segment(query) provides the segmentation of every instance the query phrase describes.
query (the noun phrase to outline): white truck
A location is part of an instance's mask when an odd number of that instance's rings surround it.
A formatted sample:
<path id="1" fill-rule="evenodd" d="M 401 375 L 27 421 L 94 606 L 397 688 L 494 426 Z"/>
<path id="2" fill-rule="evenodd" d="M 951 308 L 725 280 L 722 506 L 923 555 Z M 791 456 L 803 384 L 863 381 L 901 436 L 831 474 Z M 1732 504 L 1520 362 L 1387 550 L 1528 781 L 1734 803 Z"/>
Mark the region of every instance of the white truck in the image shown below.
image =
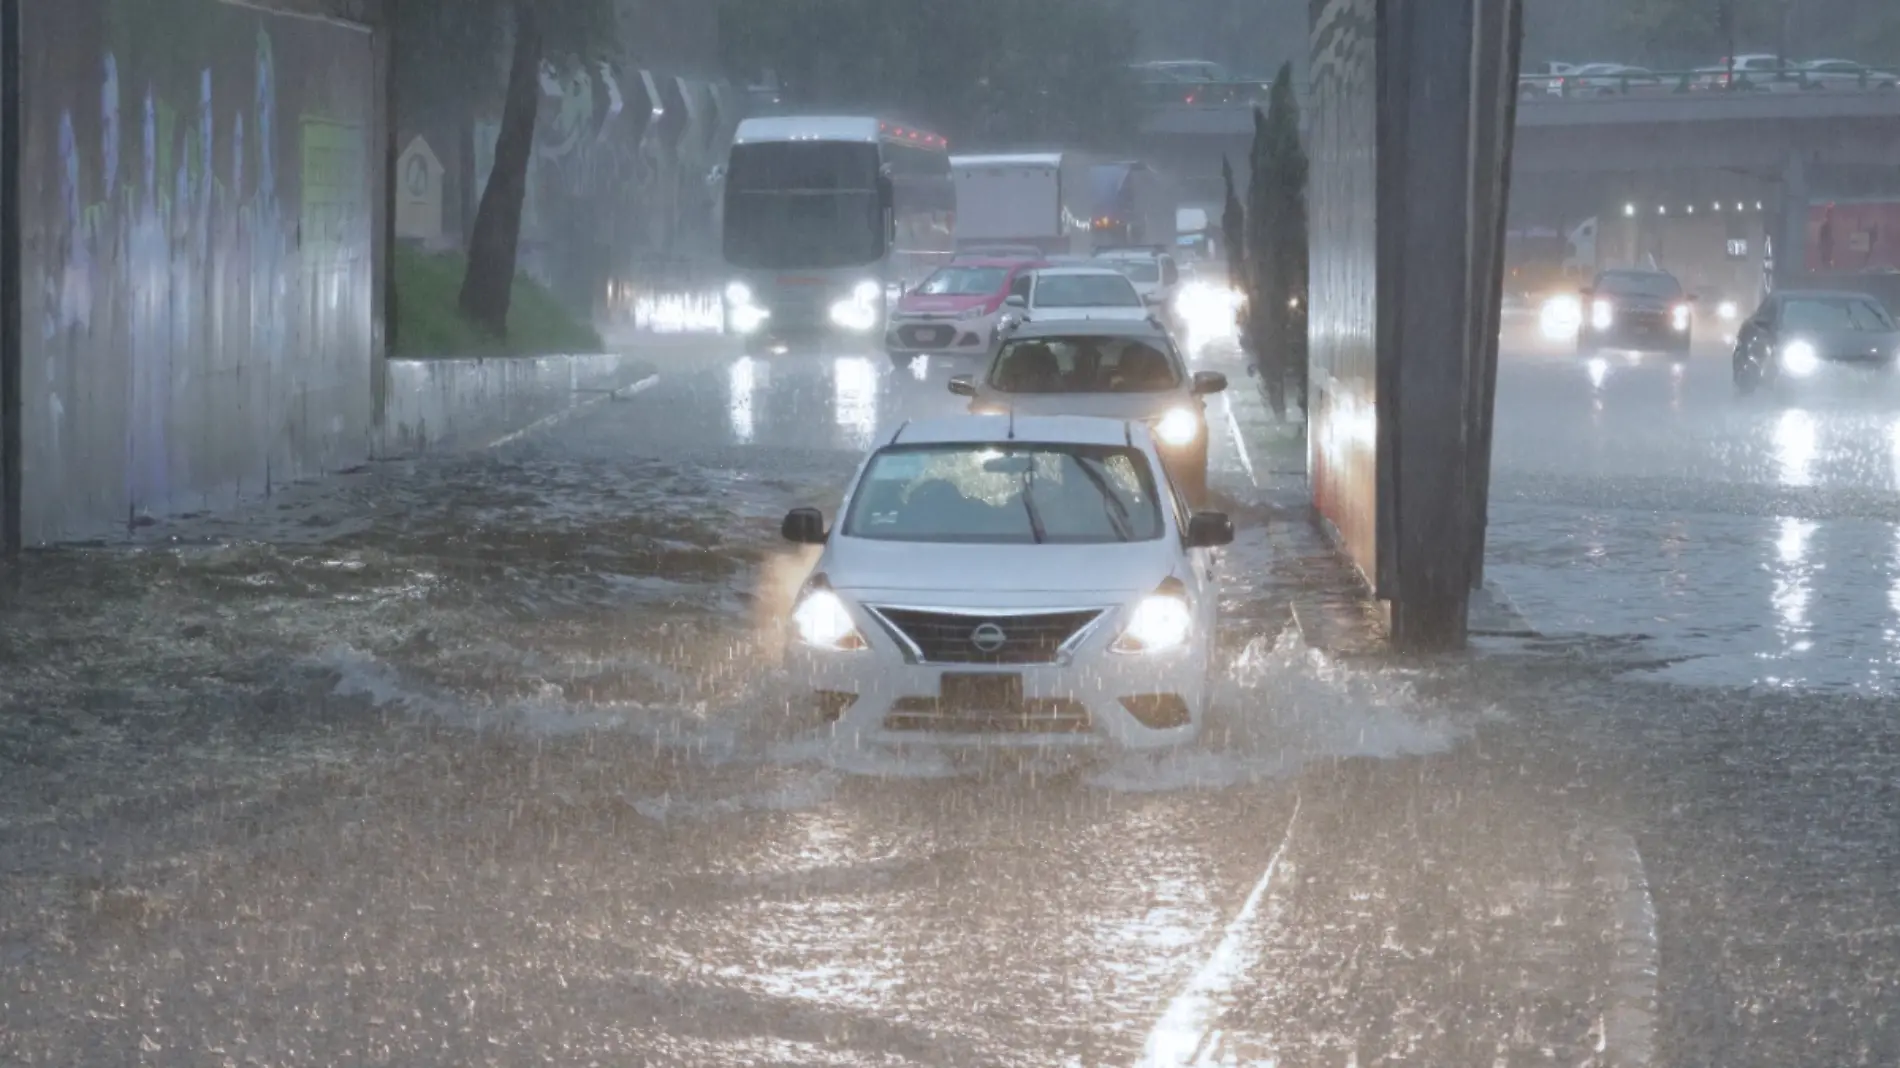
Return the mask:
<path id="1" fill-rule="evenodd" d="M 1035 246 L 1046 255 L 1087 256 L 1093 251 L 1093 193 L 1091 175 L 1093 161 L 1080 153 L 1048 152 L 983 155 L 954 155 L 949 158 L 958 206 L 954 234 L 957 247 L 1006 244 Z"/>

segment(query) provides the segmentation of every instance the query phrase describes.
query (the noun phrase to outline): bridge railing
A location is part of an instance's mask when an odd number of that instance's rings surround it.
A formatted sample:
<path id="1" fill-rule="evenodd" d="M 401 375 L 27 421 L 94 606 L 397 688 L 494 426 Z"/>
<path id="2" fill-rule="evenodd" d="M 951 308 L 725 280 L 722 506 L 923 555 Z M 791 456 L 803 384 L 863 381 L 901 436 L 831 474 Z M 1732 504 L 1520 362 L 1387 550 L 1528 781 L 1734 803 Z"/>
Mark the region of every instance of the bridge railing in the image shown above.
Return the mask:
<path id="1" fill-rule="evenodd" d="M 1767 73 L 1705 69 L 1579 75 L 1529 74 L 1519 77 L 1519 95 L 1524 102 L 1538 102 L 1654 95 L 1716 97 L 1735 92 L 1900 92 L 1900 73 L 1867 67 L 1855 73 L 1820 73 L 1791 68 Z M 1142 101 L 1154 108 L 1211 108 L 1266 105 L 1271 83 L 1255 80 L 1228 82 L 1167 81 L 1147 81 L 1141 84 Z M 1301 86 L 1301 97 L 1309 95 L 1309 87 Z"/>

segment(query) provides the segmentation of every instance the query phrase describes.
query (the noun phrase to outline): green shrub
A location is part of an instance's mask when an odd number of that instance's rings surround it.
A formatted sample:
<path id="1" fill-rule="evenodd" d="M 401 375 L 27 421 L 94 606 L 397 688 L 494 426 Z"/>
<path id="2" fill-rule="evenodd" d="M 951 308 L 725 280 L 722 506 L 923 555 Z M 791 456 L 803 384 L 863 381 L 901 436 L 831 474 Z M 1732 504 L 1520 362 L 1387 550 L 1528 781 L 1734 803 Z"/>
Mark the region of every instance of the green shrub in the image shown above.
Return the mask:
<path id="1" fill-rule="evenodd" d="M 397 247 L 394 257 L 394 277 L 396 292 L 393 356 L 407 358 L 445 358 L 603 352 L 604 344 L 594 328 L 577 318 L 544 287 L 527 276 L 516 276 L 505 340 L 489 336 L 462 317 L 456 305 L 467 261 L 460 253 L 430 254 L 405 245 Z"/>

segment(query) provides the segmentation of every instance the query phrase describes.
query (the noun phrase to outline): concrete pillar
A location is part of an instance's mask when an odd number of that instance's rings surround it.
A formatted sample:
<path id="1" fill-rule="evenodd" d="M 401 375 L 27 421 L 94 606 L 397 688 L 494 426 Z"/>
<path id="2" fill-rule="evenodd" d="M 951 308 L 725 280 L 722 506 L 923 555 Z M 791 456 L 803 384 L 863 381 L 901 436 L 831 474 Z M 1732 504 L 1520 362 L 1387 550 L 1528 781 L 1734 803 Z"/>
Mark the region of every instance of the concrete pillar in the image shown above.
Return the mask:
<path id="1" fill-rule="evenodd" d="M 21 552 L 23 491 L 22 374 L 24 355 L 22 344 L 22 288 L 19 241 L 21 216 L 20 57 L 20 5 L 24 0 L 0 0 L 0 252 L 0 346 L 0 554 L 10 561 Z"/>
<path id="2" fill-rule="evenodd" d="M 1497 300 L 1521 8 L 1520 0 L 1444 0 L 1427 5 L 1401 0 L 1313 0 L 1314 68 L 1311 342 L 1315 399 L 1311 429 L 1315 503 L 1387 607 L 1392 642 L 1408 650 L 1456 649 L 1465 643 L 1470 589 L 1480 578 L 1497 332 Z"/>
<path id="3" fill-rule="evenodd" d="M 1799 150 L 1789 153 L 1784 161 L 1776 212 L 1766 230 L 1773 235 L 1773 251 L 1774 259 L 1771 283 L 1777 289 L 1798 287 L 1806 271 L 1807 243 L 1807 228 L 1811 198 L 1807 162 Z"/>

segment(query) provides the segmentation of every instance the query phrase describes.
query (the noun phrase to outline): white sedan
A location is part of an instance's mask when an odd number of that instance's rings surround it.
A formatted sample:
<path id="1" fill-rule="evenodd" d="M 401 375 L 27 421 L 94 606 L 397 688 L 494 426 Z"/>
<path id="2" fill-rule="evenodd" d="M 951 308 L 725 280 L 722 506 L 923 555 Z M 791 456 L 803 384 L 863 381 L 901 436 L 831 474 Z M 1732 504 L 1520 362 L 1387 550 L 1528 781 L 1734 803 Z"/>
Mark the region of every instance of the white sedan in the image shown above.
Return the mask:
<path id="1" fill-rule="evenodd" d="M 841 730 L 871 741 L 1054 746 L 1109 742 L 1132 748 L 1169 747 L 1195 738 L 1207 703 L 1219 599 L 1212 551 L 1233 541 L 1232 523 L 1220 512 L 1191 513 L 1168 481 L 1149 430 L 1142 423 L 1094 417 L 970 415 L 907 423 L 865 461 L 830 531 L 816 509 L 794 509 L 783 521 L 785 539 L 824 547 L 792 610 L 787 665 L 821 715 Z"/>
<path id="2" fill-rule="evenodd" d="M 1125 274 L 1112 268 L 1095 266 L 1043 267 L 1015 279 L 996 332 L 998 336 L 1024 321 L 1082 321 L 1097 320 L 1146 321 L 1156 318 L 1157 310 Z"/>

